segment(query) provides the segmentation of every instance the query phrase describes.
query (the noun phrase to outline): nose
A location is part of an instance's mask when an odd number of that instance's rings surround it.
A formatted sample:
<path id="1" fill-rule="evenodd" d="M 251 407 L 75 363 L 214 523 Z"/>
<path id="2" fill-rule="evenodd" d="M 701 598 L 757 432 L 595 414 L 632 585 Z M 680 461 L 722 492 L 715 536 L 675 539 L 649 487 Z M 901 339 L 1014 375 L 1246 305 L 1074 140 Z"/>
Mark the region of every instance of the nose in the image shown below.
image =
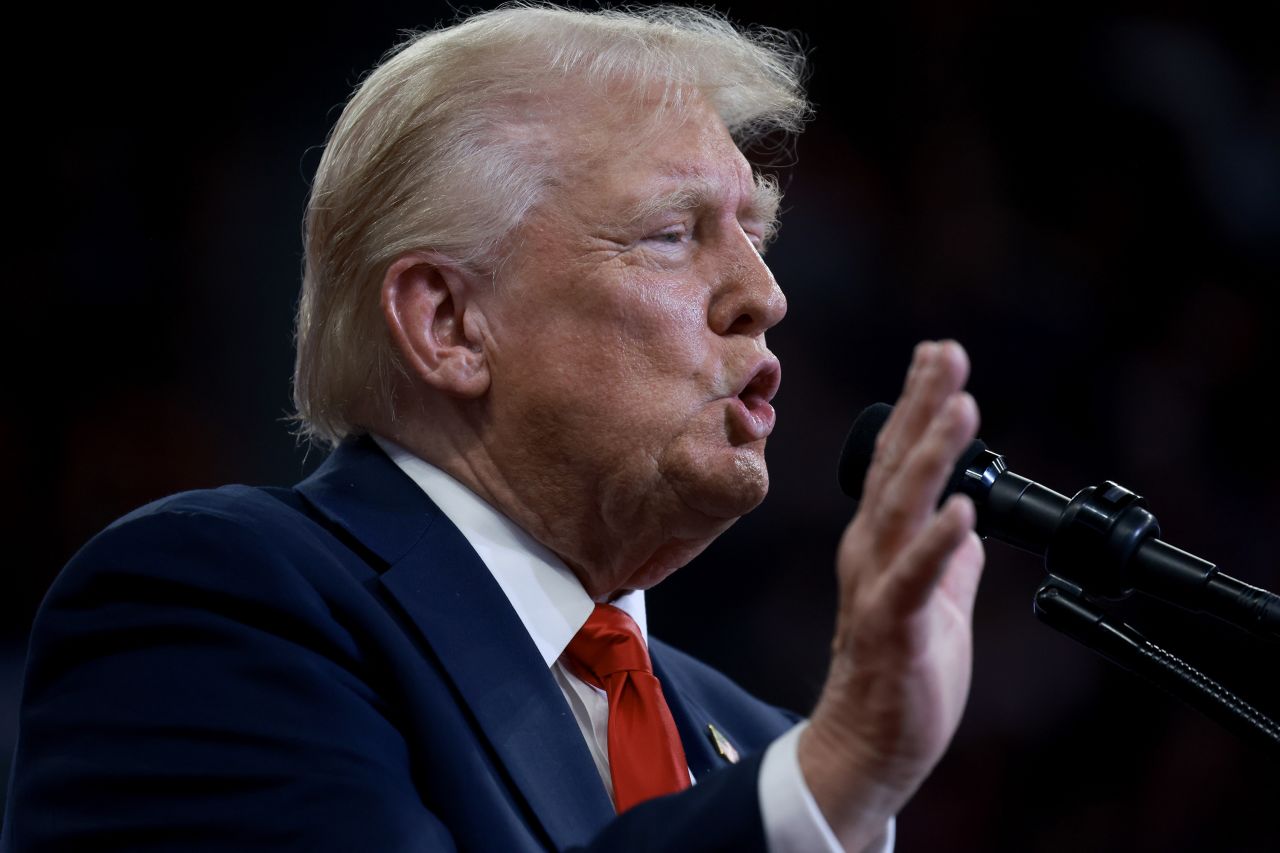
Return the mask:
<path id="1" fill-rule="evenodd" d="M 763 259 L 744 234 L 738 233 L 729 256 L 722 265 L 720 278 L 709 307 L 708 321 L 712 330 L 721 335 L 760 335 L 783 319 L 787 309 L 786 298 Z"/>

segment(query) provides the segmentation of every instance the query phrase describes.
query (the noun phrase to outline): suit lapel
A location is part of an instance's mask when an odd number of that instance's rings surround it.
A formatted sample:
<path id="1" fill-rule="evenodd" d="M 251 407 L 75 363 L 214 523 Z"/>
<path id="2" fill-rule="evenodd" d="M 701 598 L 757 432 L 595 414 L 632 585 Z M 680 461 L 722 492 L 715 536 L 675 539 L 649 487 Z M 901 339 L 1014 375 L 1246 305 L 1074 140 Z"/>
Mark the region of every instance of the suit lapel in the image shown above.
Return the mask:
<path id="1" fill-rule="evenodd" d="M 433 650 L 501 763 L 557 849 L 585 843 L 615 815 L 576 722 L 557 684 L 500 587 L 463 536 L 415 484 L 368 439 L 343 445 L 298 491 L 388 565 L 379 579 Z"/>
<path id="2" fill-rule="evenodd" d="M 690 769 L 696 781 L 702 779 L 715 770 L 726 766 L 728 761 L 713 748 L 707 727 L 714 722 L 711 717 L 690 695 L 664 664 L 664 660 L 660 649 L 655 649 L 651 641 L 650 652 L 655 675 L 663 686 L 663 693 L 677 727 Z"/>

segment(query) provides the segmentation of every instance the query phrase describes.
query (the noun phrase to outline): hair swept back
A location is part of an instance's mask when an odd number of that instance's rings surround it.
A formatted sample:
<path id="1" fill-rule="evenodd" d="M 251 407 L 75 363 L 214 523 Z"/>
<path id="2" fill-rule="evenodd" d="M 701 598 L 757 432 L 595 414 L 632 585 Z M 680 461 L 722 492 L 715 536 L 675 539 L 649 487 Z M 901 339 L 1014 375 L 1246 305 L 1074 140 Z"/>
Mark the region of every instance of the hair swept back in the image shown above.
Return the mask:
<path id="1" fill-rule="evenodd" d="M 546 146 L 535 143 L 547 126 L 533 127 L 513 105 L 531 93 L 555 91 L 569 76 L 593 86 L 616 80 L 662 86 L 670 104 L 697 92 L 710 101 L 741 148 L 772 132 L 798 133 L 810 109 L 803 93 L 804 57 L 792 36 L 770 29 L 740 31 L 716 13 L 670 6 L 586 13 L 550 5 L 510 4 L 449 26 L 415 35 L 393 49 L 359 84 L 330 134 L 314 179 L 305 217 L 305 264 L 297 321 L 294 399 L 300 436 L 333 445 L 383 418 L 394 418 L 393 379 L 401 368 L 380 312 L 380 283 L 392 261 L 409 251 L 432 250 L 476 270 L 492 269 L 508 236 L 536 204 L 554 174 Z"/>

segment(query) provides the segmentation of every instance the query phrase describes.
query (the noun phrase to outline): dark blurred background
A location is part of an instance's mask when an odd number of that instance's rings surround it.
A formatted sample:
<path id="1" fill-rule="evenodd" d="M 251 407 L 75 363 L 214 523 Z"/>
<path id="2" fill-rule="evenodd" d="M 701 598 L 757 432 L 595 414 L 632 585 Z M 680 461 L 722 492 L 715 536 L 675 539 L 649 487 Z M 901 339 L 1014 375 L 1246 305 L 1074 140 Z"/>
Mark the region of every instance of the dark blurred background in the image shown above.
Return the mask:
<path id="1" fill-rule="evenodd" d="M 810 51 L 816 117 L 795 148 L 780 239 L 768 258 L 791 300 L 789 318 L 769 337 L 786 368 L 770 455 L 774 486 L 766 504 L 650 596 L 651 630 L 712 662 L 770 701 L 807 711 L 822 680 L 833 615 L 832 551 L 851 508 L 835 486 L 834 467 L 846 427 L 865 404 L 894 397 L 915 340 L 953 336 L 969 347 L 986 440 L 1020 472 L 1066 493 L 1111 478 L 1148 497 L 1168 540 L 1259 586 L 1280 589 L 1280 467 L 1274 447 L 1277 353 L 1272 309 L 1280 279 L 1280 56 L 1261 4 L 1120 2 L 1049 7 L 995 1 L 814 4 L 745 2 L 720 7 L 738 21 L 799 31 Z M 8 567 L 0 601 L 0 765 L 7 779 L 27 632 L 41 596 L 62 564 L 97 530 L 128 509 L 174 491 L 233 482 L 292 484 L 320 461 L 289 435 L 292 318 L 300 274 L 300 219 L 320 144 L 353 84 L 405 30 L 431 26 L 455 14 L 443 2 L 210 6 L 175 17 L 59 6 L 10 31 L 11 184 L 19 226 L 10 249 L 9 386 L 0 437 L 12 452 L 3 514 Z M 1044 573 L 1036 560 L 993 542 L 976 616 L 976 667 L 968 711 L 950 752 L 900 818 L 900 851 L 1274 851 L 1280 763 L 1035 621 L 1029 602 Z M 1277 655 L 1205 621 L 1131 600 L 1119 612 L 1256 703 L 1279 713 Z"/>

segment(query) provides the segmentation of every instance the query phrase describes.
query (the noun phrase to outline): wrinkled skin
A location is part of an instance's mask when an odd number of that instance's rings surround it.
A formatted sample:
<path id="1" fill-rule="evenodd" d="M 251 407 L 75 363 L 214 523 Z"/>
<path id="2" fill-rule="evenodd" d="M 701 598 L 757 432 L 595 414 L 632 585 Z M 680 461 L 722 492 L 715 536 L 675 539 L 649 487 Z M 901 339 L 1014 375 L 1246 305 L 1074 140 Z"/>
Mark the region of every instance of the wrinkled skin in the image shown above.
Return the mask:
<path id="1" fill-rule="evenodd" d="M 563 124 L 560 180 L 514 235 L 510 256 L 491 277 L 471 272 L 432 252 L 409 253 L 392 264 L 383 283 L 383 311 L 408 377 L 397 395 L 413 402 L 404 418 L 370 426 L 447 471 L 563 558 L 596 601 L 625 590 L 650 587 L 684 564 L 764 498 L 769 483 L 764 454 L 780 370 L 765 344 L 765 331 L 784 317 L 786 301 L 759 254 L 775 209 L 714 112 L 700 103 L 674 117 L 636 99 L 619 102 L 569 92 L 556 111 Z M 978 409 L 964 389 L 969 364 L 958 343 L 918 346 L 902 395 L 879 440 L 859 511 L 846 530 L 837 553 L 838 615 L 829 676 L 797 749 L 802 773 L 824 815 L 847 850 L 868 848 L 939 760 L 959 722 L 969 686 L 973 601 L 984 560 L 970 501 L 959 496 L 935 508 L 954 461 L 977 431 Z"/>
<path id="2" fill-rule="evenodd" d="M 483 361 L 484 382 L 473 398 L 455 400 L 466 418 L 449 446 L 428 455 L 565 559 L 594 598 L 605 598 L 625 588 L 648 588 L 688 561 L 742 515 L 760 503 L 769 488 L 764 453 L 780 371 L 763 335 L 786 314 L 785 298 L 759 254 L 774 214 L 771 195 L 759 192 L 751 170 L 715 113 L 703 103 L 678 116 L 667 114 L 637 133 L 638 117 L 607 102 L 590 101 L 573 111 L 583 118 L 563 163 L 565 177 L 519 229 L 494 281 L 457 272 L 449 308 L 457 316 L 438 331 L 455 333 L 466 347 L 460 357 Z"/>
<path id="3" fill-rule="evenodd" d="M 828 679 L 800 744 L 800 765 L 819 805 L 848 850 L 861 850 L 875 838 L 876 822 L 898 812 L 942 756 L 959 723 L 968 692 L 971 671 L 973 606 L 984 560 L 982 545 L 974 532 L 975 510 L 967 496 L 955 495 L 937 510 L 938 500 L 959 455 L 977 433 L 978 411 L 973 399 L 962 390 L 968 371 L 968 359 L 958 343 L 944 342 L 918 345 L 902 395 L 879 437 L 858 513 L 847 527 L 836 554 L 839 589 L 837 624 Z"/>

